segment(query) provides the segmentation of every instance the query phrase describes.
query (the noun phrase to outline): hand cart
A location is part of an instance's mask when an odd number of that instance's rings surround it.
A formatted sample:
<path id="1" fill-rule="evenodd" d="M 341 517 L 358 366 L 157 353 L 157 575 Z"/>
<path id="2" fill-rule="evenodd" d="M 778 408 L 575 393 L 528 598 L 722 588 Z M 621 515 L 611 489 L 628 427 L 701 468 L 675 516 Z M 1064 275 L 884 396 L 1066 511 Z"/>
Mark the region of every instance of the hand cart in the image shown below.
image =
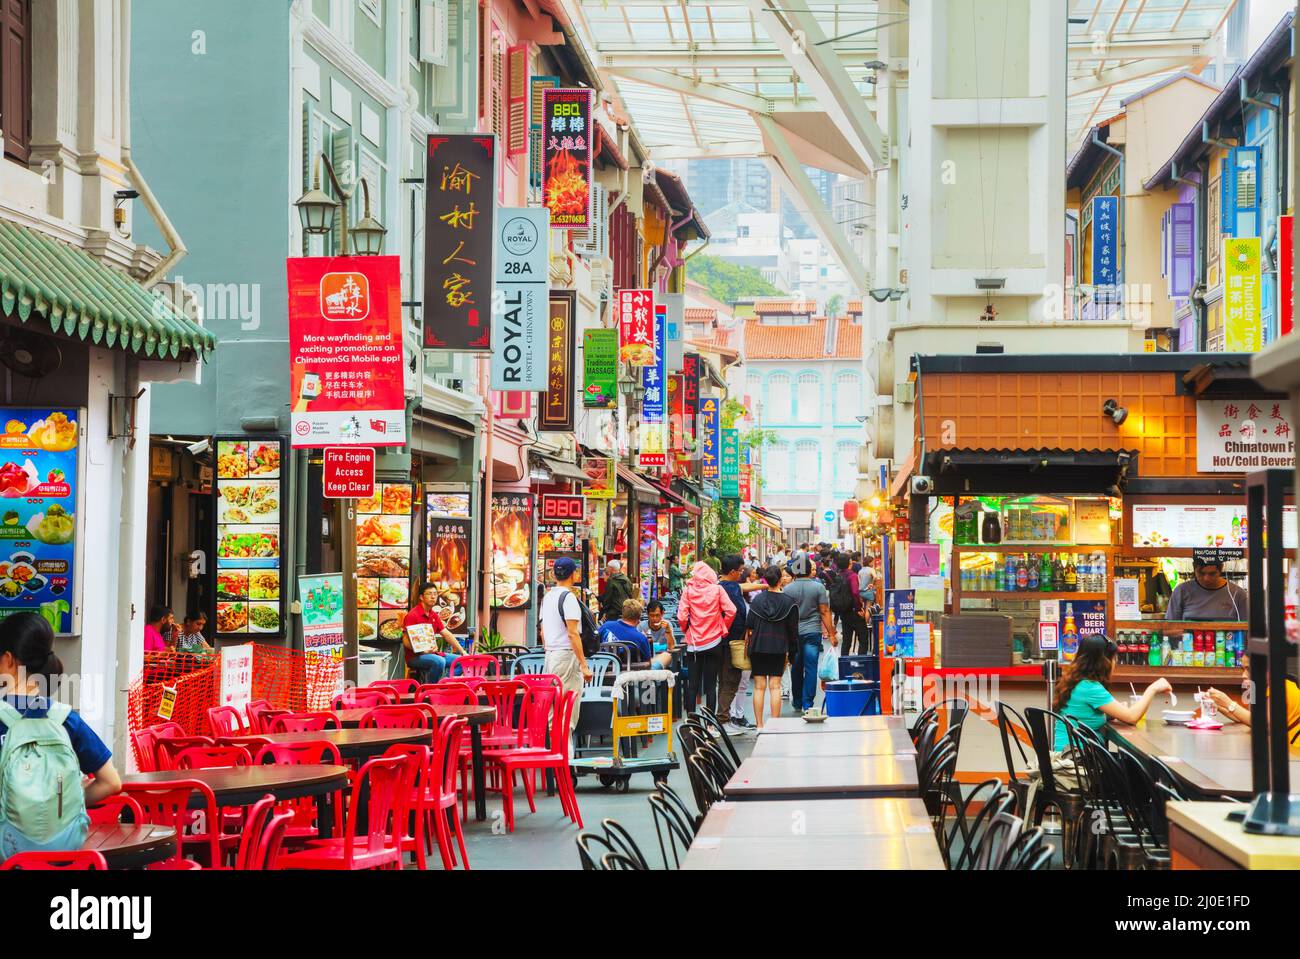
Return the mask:
<path id="1" fill-rule="evenodd" d="M 613 786 L 618 793 L 627 793 L 632 773 L 650 772 L 656 784 L 666 782 L 670 771 L 677 768 L 679 763 L 673 751 L 672 690 L 676 677 L 669 670 L 632 670 L 620 674 L 614 681 L 611 739 L 611 755 L 575 758 L 570 762 L 575 776 L 597 775 L 603 788 Z M 620 739 L 667 736 L 666 756 L 622 756 L 620 750 Z"/>

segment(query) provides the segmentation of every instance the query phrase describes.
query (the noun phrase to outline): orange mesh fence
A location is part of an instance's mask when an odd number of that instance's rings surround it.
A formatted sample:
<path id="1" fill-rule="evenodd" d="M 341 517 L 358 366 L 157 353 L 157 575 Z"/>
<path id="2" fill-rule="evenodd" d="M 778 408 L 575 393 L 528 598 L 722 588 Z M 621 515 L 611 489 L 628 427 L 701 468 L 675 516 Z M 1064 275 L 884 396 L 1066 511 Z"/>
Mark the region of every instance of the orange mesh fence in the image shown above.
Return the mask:
<path id="1" fill-rule="evenodd" d="M 127 708 L 128 728 L 132 733 L 165 720 L 159 713 L 166 688 L 175 688 L 176 694 L 170 718 L 184 729 L 187 735 L 212 735 L 212 730 L 207 715 L 208 709 L 222 703 L 222 657 L 220 653 L 201 655 L 170 652 L 146 653 L 144 671 L 130 686 Z M 298 711 L 328 709 L 343 680 L 343 663 L 341 659 L 272 646 L 254 644 L 250 682 L 250 700 L 266 700 L 274 708 Z"/>

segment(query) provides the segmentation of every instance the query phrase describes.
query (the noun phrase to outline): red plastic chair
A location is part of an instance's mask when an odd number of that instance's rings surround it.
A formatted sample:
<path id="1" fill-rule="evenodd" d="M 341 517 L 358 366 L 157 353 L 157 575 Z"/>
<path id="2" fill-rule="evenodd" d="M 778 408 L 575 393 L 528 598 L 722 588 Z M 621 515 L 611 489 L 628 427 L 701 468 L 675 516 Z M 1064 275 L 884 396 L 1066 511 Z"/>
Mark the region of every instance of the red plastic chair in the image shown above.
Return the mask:
<path id="1" fill-rule="evenodd" d="M 256 732 L 263 734 L 272 732 L 275 719 L 281 716 L 293 714 L 294 710 L 272 708 L 263 711 L 259 713 L 259 727 Z"/>
<path id="2" fill-rule="evenodd" d="M 246 707 L 247 725 L 248 731 L 255 734 L 268 731 L 261 724 L 261 715 L 266 711 L 272 708 L 270 702 L 264 699 L 250 700 Z"/>
<path id="3" fill-rule="evenodd" d="M 254 764 L 301 765 L 342 765 L 340 754 L 335 744 L 327 740 L 318 740 L 289 743 L 271 743 L 263 747 L 254 758 Z M 292 820 L 286 827 L 285 838 L 296 841 L 320 838 L 317 818 L 318 808 L 314 799 L 310 797 L 299 799 L 286 801 L 280 804 L 280 810 L 292 813 Z M 342 834 L 343 825 L 341 796 L 333 804 L 335 834 Z"/>
<path id="4" fill-rule="evenodd" d="M 578 697 L 578 692 L 568 691 L 561 698 L 559 708 L 553 710 L 553 719 L 550 730 L 551 747 L 546 749 L 525 746 L 520 748 L 491 750 L 485 753 L 485 761 L 501 768 L 503 785 L 502 791 L 507 830 L 512 832 L 514 823 L 513 794 L 515 772 L 529 771 L 554 771 L 563 810 L 567 816 L 581 828 L 582 822 L 569 769 L 570 738 L 569 734 L 570 722 Z M 524 776 L 524 787 L 531 811 L 536 812 L 532 776 Z"/>
<path id="5" fill-rule="evenodd" d="M 341 729 L 342 725 L 337 715 L 332 711 L 318 711 L 314 712 L 289 713 L 284 715 L 280 715 L 271 720 L 270 733 L 287 732 L 314 732 L 326 729 Z"/>
<path id="6" fill-rule="evenodd" d="M 158 770 L 166 770 L 175 769 L 175 757 L 183 750 L 193 747 L 210 747 L 215 745 L 214 739 L 206 736 L 177 736 L 173 737 L 161 737 L 157 739 L 155 749 Z"/>
<path id="7" fill-rule="evenodd" d="M 179 723 L 169 721 L 147 727 L 130 734 L 137 756 L 140 771 L 150 772 L 158 770 L 157 757 L 157 740 L 162 736 L 173 737 L 182 736 L 186 733 Z"/>
<path id="8" fill-rule="evenodd" d="M 420 686 L 417 680 L 410 678 L 402 678 L 404 679 L 382 680 L 372 682 L 363 688 L 371 689 L 378 688 L 389 688 L 401 695 L 415 694 Z"/>
<path id="9" fill-rule="evenodd" d="M 0 866 L 0 870 L 108 870 L 108 865 L 102 854 L 96 851 L 75 850 L 66 852 L 36 851 L 19 852 L 5 860 Z"/>
<path id="10" fill-rule="evenodd" d="M 516 674 L 512 679 L 523 684 L 530 689 L 543 688 L 553 688 L 558 691 L 562 691 L 563 685 L 559 677 L 553 674 L 543 673 L 536 674 Z"/>
<path id="11" fill-rule="evenodd" d="M 124 821 L 122 817 L 123 812 L 129 812 L 129 816 L 125 821 L 131 823 L 139 824 L 144 822 L 143 811 L 138 802 L 129 796 L 121 793 L 105 798 L 93 806 L 87 807 L 87 814 L 92 825 L 116 824 Z"/>
<path id="12" fill-rule="evenodd" d="M 478 698 L 474 689 L 462 682 L 448 682 L 421 686 L 416 696 L 416 704 L 425 703 L 433 705 L 478 705 Z"/>
<path id="13" fill-rule="evenodd" d="M 174 768 L 180 770 L 208 769 L 247 766 L 252 764 L 252 758 L 248 750 L 240 747 L 213 746 L 194 746 L 184 749 L 174 756 Z"/>
<path id="14" fill-rule="evenodd" d="M 276 801 L 273 795 L 267 794 L 247 809 L 245 824 L 241 837 L 235 863 L 235 870 L 247 870 L 257 868 L 254 864 L 262 833 L 275 810 Z"/>
<path id="15" fill-rule="evenodd" d="M 304 850 L 281 854 L 275 868 L 292 869 L 343 870 L 401 868 L 401 824 L 408 811 L 411 785 L 411 764 L 400 757 L 381 757 L 370 760 L 363 765 L 352 788 L 348 810 L 346 830 L 343 837 L 311 841 Z M 368 834 L 357 835 L 358 817 L 364 802 L 368 817 Z"/>
<path id="16" fill-rule="evenodd" d="M 467 720 L 460 718 L 447 718 L 439 728 L 432 767 L 435 774 L 428 784 L 425 797 L 425 812 L 434 822 L 436 837 L 445 869 L 453 869 L 457 863 L 451 844 L 451 834 L 453 830 L 460 850 L 460 861 L 467 871 L 469 866 L 457 804 L 458 794 L 456 779 L 459 758 L 468 726 Z"/>
<path id="17" fill-rule="evenodd" d="M 425 804 L 426 788 L 434 774 L 431 766 L 433 753 L 426 745 L 398 744 L 389 747 L 384 753 L 384 757 L 397 757 L 403 759 L 409 766 L 408 772 L 410 788 L 407 800 L 408 813 L 402 816 L 399 828 L 402 853 L 413 852 L 418 870 L 427 870 L 426 852 L 430 851 L 430 839 Z"/>
<path id="18" fill-rule="evenodd" d="M 359 728 L 400 729 L 430 729 L 433 725 L 433 719 L 430 713 L 419 706 L 391 705 L 374 707 L 363 716 Z"/>
<path id="19" fill-rule="evenodd" d="M 173 827 L 179 839 L 175 856 L 171 859 L 150 865 L 149 869 L 168 870 L 190 870 L 203 868 L 199 863 L 185 858 L 187 848 L 203 856 L 211 868 L 221 868 L 225 854 L 237 849 L 239 836 L 223 836 L 214 825 L 220 821 L 214 794 L 207 784 L 199 780 L 176 780 L 165 785 L 125 782 L 123 789 L 142 807 L 144 822 Z M 190 799 L 194 792 L 200 793 L 201 805 L 196 809 L 190 809 Z M 198 824 L 196 813 L 203 813 L 203 822 Z"/>
<path id="20" fill-rule="evenodd" d="M 460 656 L 450 664 L 447 674 L 447 678 L 455 678 L 465 676 L 488 677 L 497 675 L 498 661 L 494 656 L 483 654 Z"/>
<path id="21" fill-rule="evenodd" d="M 271 817 L 264 830 L 257 849 L 255 863 L 251 868 L 262 870 L 271 870 L 280 868 L 277 863 L 293 820 L 292 812 L 278 812 Z"/>
<path id="22" fill-rule="evenodd" d="M 234 747 L 246 749 L 250 755 L 255 755 L 264 746 L 270 743 L 269 739 L 259 735 L 250 735 L 246 736 L 217 737 L 215 743 L 219 747 Z"/>
<path id="23" fill-rule="evenodd" d="M 238 710 L 229 706 L 217 706 L 208 708 L 207 714 L 214 736 L 231 736 L 242 735 L 247 731 Z"/>
<path id="24" fill-rule="evenodd" d="M 399 703 L 399 697 L 393 690 L 380 688 L 350 688 L 334 697 L 332 704 L 333 710 L 360 708 L 371 708 L 378 705 L 395 705 Z"/>
<path id="25" fill-rule="evenodd" d="M 529 692 L 527 687 L 516 680 L 482 682 L 477 692 L 486 700 L 486 704 L 495 708 L 496 716 L 492 723 L 483 730 L 482 742 L 485 748 L 504 748 L 523 745 L 523 726 Z"/>

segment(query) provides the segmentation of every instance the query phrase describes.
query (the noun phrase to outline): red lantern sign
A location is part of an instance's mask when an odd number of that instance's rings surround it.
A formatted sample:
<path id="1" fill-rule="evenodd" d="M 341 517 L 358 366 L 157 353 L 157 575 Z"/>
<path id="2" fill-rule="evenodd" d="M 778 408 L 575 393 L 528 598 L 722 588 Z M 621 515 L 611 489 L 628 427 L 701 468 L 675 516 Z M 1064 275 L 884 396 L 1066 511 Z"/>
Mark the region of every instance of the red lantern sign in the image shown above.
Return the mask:
<path id="1" fill-rule="evenodd" d="M 842 510 L 843 516 L 846 522 L 852 522 L 856 520 L 858 515 L 858 503 L 853 500 L 849 500 L 844 503 Z"/>

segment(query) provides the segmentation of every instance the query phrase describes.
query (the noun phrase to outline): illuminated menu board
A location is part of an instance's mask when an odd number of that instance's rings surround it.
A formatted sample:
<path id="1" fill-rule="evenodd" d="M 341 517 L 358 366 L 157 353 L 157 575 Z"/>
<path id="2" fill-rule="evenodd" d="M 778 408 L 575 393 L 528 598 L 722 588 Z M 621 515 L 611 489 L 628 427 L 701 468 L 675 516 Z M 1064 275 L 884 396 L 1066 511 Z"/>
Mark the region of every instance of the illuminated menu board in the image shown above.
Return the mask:
<path id="1" fill-rule="evenodd" d="M 216 437 L 216 478 L 215 491 L 217 604 L 215 634 L 223 637 L 278 636 L 284 633 L 283 539 L 284 439 L 240 437 Z"/>
<path id="2" fill-rule="evenodd" d="M 359 641 L 378 639 L 399 643 L 402 638 L 402 621 L 411 605 L 410 588 L 412 545 L 412 519 L 414 488 L 412 483 L 377 483 L 374 496 L 356 501 L 355 511 L 357 636 Z"/>
<path id="3" fill-rule="evenodd" d="M 1135 504 L 1132 508 L 1131 546 L 1142 548 L 1207 548 L 1244 549 L 1247 544 L 1248 528 L 1245 504 L 1213 505 Z M 1297 544 L 1296 507 L 1284 507 L 1284 548 L 1295 549 Z"/>

